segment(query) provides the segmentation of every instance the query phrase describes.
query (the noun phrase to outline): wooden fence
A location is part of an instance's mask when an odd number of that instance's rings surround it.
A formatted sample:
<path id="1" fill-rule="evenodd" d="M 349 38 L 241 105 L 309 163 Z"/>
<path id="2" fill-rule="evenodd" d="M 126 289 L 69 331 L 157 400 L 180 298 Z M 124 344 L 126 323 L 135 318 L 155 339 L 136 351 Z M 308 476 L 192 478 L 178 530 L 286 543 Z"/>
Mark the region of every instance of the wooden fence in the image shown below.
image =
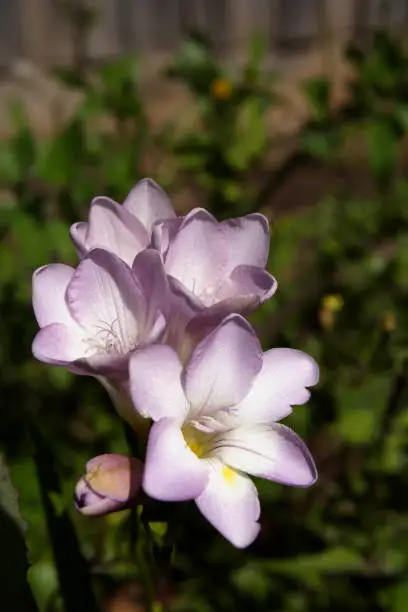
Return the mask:
<path id="1" fill-rule="evenodd" d="M 143 91 L 152 121 L 161 122 L 179 117 L 181 121 L 190 121 L 189 101 L 183 88 L 162 78 L 164 67 L 186 34 L 193 29 L 203 30 L 210 37 L 222 56 L 234 63 L 245 56 L 248 41 L 255 32 L 261 34 L 269 44 L 268 65 L 280 75 L 280 88 L 291 104 L 273 113 L 276 130 L 291 134 L 303 120 L 306 110 L 303 97 L 299 92 L 299 82 L 313 75 L 324 73 L 330 75 L 336 96 L 341 97 L 348 70 L 341 57 L 346 40 L 368 36 L 379 26 L 395 28 L 404 34 L 408 33 L 408 0 L 0 0 L 0 138 L 9 135 L 14 130 L 10 120 L 9 106 L 11 101 L 20 100 L 25 106 L 32 124 L 43 134 L 52 132 L 70 115 L 78 100 L 75 92 L 68 91 L 49 76 L 47 68 L 55 65 L 70 64 L 78 51 L 78 32 L 66 17 L 66 7 L 89 7 L 98 17 L 84 44 L 79 44 L 81 57 L 92 63 L 135 52 L 140 54 Z"/>
<path id="2" fill-rule="evenodd" d="M 95 10 L 97 17 L 95 25 L 90 34 L 86 50 L 88 59 L 98 61 L 125 53 L 139 51 L 146 55 L 174 51 L 188 31 L 195 27 L 206 31 L 218 48 L 227 54 L 240 53 L 253 32 L 257 31 L 268 39 L 271 55 L 301 53 L 328 35 L 335 37 L 345 32 L 352 37 L 380 25 L 405 27 L 408 23 L 408 0 L 0 0 L 0 67 L 4 75 L 19 59 L 30 60 L 44 67 L 70 61 L 73 53 L 73 32 L 63 7 L 85 5 Z"/>

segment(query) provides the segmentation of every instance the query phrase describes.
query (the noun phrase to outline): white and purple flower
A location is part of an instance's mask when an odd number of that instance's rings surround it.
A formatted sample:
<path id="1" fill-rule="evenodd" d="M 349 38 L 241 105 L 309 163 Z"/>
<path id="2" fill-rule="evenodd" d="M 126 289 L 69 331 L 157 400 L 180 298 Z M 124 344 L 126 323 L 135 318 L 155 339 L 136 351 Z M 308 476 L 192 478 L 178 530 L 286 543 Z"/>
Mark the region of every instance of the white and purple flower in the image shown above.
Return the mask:
<path id="1" fill-rule="evenodd" d="M 103 248 L 117 255 L 131 267 L 136 255 L 150 245 L 153 224 L 159 220 L 176 218 L 175 213 L 169 199 L 163 190 L 151 179 L 145 178 L 135 185 L 130 192 L 122 205 L 107 197 L 96 197 L 91 204 L 88 222 L 78 222 L 71 226 L 71 237 L 81 257 L 95 248 Z"/>
<path id="2" fill-rule="evenodd" d="M 245 313 L 253 310 L 273 295 L 277 288 L 276 280 L 265 269 L 268 257 L 270 240 L 268 220 L 262 215 L 257 213 L 225 221 L 219 222 L 206 210 L 197 208 L 184 217 L 156 222 L 153 228 L 153 238 L 152 245 L 159 250 L 162 255 L 166 272 L 169 276 L 173 291 L 188 301 L 193 311 L 203 316 L 220 319 L 233 312 Z"/>
<path id="3" fill-rule="evenodd" d="M 46 363 L 67 367 L 72 371 L 79 374 L 99 375 L 122 379 L 127 377 L 129 354 L 138 346 L 156 342 L 163 333 L 166 325 L 167 281 L 160 256 L 156 251 L 147 249 L 137 255 L 131 268 L 116 255 L 101 249 L 94 249 L 84 257 L 76 269 L 64 264 L 51 264 L 36 270 L 33 276 L 33 307 L 40 329 L 33 342 L 32 352 L 36 358 Z"/>
<path id="4" fill-rule="evenodd" d="M 136 408 L 142 416 L 152 418 L 154 422 L 149 436 L 143 480 L 144 491 L 152 497 L 164 501 L 194 500 L 201 511 L 220 533 L 238 547 L 247 547 L 258 535 L 260 508 L 256 487 L 246 474 L 296 486 L 311 486 L 318 476 L 313 460 L 306 446 L 292 430 L 276 422 L 290 414 L 291 406 L 305 403 L 310 395 L 308 388 L 318 382 L 318 368 L 313 359 L 301 352 L 289 349 L 273 349 L 263 354 L 258 340 L 250 325 L 239 315 L 230 315 L 195 348 L 187 365 L 183 366 L 174 350 L 167 345 L 155 345 L 135 351 L 130 359 L 130 391 Z"/>
<path id="5" fill-rule="evenodd" d="M 33 274 L 33 307 L 40 328 L 33 342 L 33 355 L 45 363 L 66 367 L 75 373 L 95 376 L 107 388 L 120 414 L 145 435 L 151 423 L 145 463 L 118 455 L 102 455 L 90 461 L 76 488 L 76 506 L 83 514 L 98 515 L 124 508 L 134 500 L 141 486 L 150 497 L 165 501 L 193 500 L 216 529 L 237 547 L 247 547 L 259 533 L 260 506 L 257 491 L 249 475 L 303 488 L 314 483 L 318 475 L 308 448 L 292 430 L 277 422 L 290 414 L 293 406 L 306 403 L 310 395 L 308 388 L 318 383 L 318 367 L 312 358 L 299 351 L 281 348 L 262 352 L 258 337 L 242 315 L 252 311 L 275 293 L 278 284 L 266 269 L 269 247 L 268 219 L 258 213 L 221 222 L 199 207 L 184 217 L 177 217 L 166 194 L 151 179 L 144 179 L 133 188 L 122 206 L 107 197 L 93 200 L 88 221 L 71 226 L 71 235 L 81 259 L 76 269 L 60 263 L 42 267 Z"/>

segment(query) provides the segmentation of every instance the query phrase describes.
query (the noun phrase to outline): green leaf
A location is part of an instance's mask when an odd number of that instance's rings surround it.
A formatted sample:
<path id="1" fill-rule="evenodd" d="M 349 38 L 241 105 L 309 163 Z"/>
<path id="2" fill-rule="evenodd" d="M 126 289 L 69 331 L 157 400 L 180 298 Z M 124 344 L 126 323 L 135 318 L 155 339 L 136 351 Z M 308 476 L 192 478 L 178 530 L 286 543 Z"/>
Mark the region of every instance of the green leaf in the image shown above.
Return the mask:
<path id="1" fill-rule="evenodd" d="M 18 502 L 18 495 L 13 486 L 10 477 L 10 475 L 2 455 L 0 455 L 0 507 L 3 513 L 6 513 L 13 521 L 21 532 L 24 533 L 25 525 L 20 513 Z"/>
<path id="2" fill-rule="evenodd" d="M 81 168 L 81 163 L 84 163 L 85 143 L 84 127 L 79 119 L 74 119 L 69 124 L 62 132 L 43 144 L 38 157 L 36 167 L 36 172 L 39 178 L 54 185 L 62 186 L 68 184 L 76 175 Z"/>
<path id="3" fill-rule="evenodd" d="M 404 102 L 402 102 L 397 104 L 394 111 L 396 119 L 397 119 L 402 130 L 406 133 L 408 132 L 408 104 Z"/>
<path id="4" fill-rule="evenodd" d="M 268 135 L 265 127 L 264 118 L 257 100 L 253 98 L 249 98 L 241 106 L 238 119 L 238 124 L 236 129 L 234 138 L 227 150 L 227 155 L 228 161 L 237 171 L 246 171 L 254 161 L 262 155 L 266 148 L 268 141 Z"/>
<path id="5" fill-rule="evenodd" d="M 244 79 L 247 84 L 255 84 L 260 76 L 261 73 L 262 61 L 267 52 L 267 39 L 261 36 L 255 35 L 251 39 L 249 45 L 247 61 L 243 71 Z"/>
<path id="6" fill-rule="evenodd" d="M 17 182 L 20 178 L 20 170 L 17 159 L 15 155 L 12 147 L 9 142 L 4 143 L 0 143 L 0 181 L 9 183 L 13 183 Z"/>
<path id="7" fill-rule="evenodd" d="M 14 162 L 19 169 L 20 179 L 29 173 L 36 157 L 37 145 L 32 131 L 29 124 L 25 110 L 23 105 L 19 103 L 13 103 L 10 107 L 10 118 L 15 130 L 15 134 L 9 143 L 15 159 Z"/>
<path id="8" fill-rule="evenodd" d="M 339 409 L 339 416 L 336 425 L 336 433 L 350 444 L 359 445 L 368 443 L 372 440 L 380 421 L 382 415 L 385 408 L 389 391 L 389 379 L 387 375 L 381 376 L 373 376 L 364 383 L 358 386 L 352 387 L 341 386 L 338 391 L 337 398 Z"/>
<path id="9" fill-rule="evenodd" d="M 24 539 L 25 525 L 19 510 L 17 493 L 13 487 L 7 467 L 2 456 L 0 454 L 0 538 L 3 556 L 3 561 L 0 565 L 1 610 L 14 610 L 24 612 L 35 612 L 37 607 L 29 586 L 27 579 L 28 566 L 26 545 Z"/>
<path id="10" fill-rule="evenodd" d="M 108 91 L 111 90 L 116 92 L 120 91 L 124 83 L 129 80 L 135 84 L 137 81 L 139 73 L 139 59 L 133 56 L 128 57 L 124 57 L 106 64 L 100 69 L 99 74 L 101 80 L 104 86 Z"/>
<path id="11" fill-rule="evenodd" d="M 318 120 L 323 120 L 330 115 L 330 111 L 331 85 L 328 79 L 321 77 L 318 77 L 307 80 L 303 87 L 308 101 L 312 111 Z"/>
<path id="12" fill-rule="evenodd" d="M 386 121 L 380 121 L 376 120 L 367 124 L 365 130 L 368 142 L 368 154 L 370 167 L 376 182 L 382 186 L 387 185 L 391 180 L 395 171 L 396 158 L 397 154 L 397 146 L 398 140 L 390 126 Z"/>
<path id="13" fill-rule="evenodd" d="M 339 131 L 331 130 L 310 129 L 305 131 L 301 134 L 301 145 L 304 151 L 308 154 L 324 161 L 330 160 L 336 153 L 341 143 L 342 134 Z"/>
<path id="14" fill-rule="evenodd" d="M 179 53 L 173 62 L 168 68 L 167 73 L 171 78 L 179 79 L 185 82 L 195 94 L 203 96 L 208 96 L 210 91 L 210 86 L 213 80 L 222 72 L 216 61 L 214 54 L 208 42 L 201 36 L 196 35 L 188 38 L 184 43 Z"/>
<path id="15" fill-rule="evenodd" d="M 388 591 L 389 602 L 389 606 L 387 609 L 391 612 L 405 612 L 408 608 L 408 581 L 400 583 Z"/>
<path id="16" fill-rule="evenodd" d="M 357 552 L 345 547 L 332 547 L 316 554 L 300 556 L 285 560 L 267 561 L 259 566 L 273 572 L 290 575 L 300 575 L 317 573 L 330 574 L 336 574 L 346 572 L 352 572 L 360 570 L 363 566 L 363 559 Z"/>
<path id="17" fill-rule="evenodd" d="M 31 422 L 30 427 L 31 436 L 34 449 L 34 459 L 36 466 L 42 502 L 53 552 L 65 612 L 77 612 L 79 608 L 90 612 L 97 612 L 98 608 L 93 591 L 91 577 L 88 565 L 81 552 L 78 539 L 72 522 L 66 509 L 62 506 L 61 498 L 62 490 L 53 455 L 49 446 L 36 427 Z M 56 495 L 58 500 L 58 508 L 55 503 Z"/>

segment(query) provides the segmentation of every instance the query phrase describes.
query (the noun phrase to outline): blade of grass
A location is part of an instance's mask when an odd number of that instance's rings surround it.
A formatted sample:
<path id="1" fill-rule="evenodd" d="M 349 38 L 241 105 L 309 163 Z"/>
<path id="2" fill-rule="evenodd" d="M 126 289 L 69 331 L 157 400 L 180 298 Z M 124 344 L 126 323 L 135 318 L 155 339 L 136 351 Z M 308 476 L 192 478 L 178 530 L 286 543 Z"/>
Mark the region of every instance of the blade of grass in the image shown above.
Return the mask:
<path id="1" fill-rule="evenodd" d="M 40 432 L 34 425 L 30 423 L 30 433 L 34 448 L 34 460 L 37 472 L 42 503 L 44 509 L 48 531 L 52 547 L 56 567 L 58 574 L 61 593 L 65 612 L 77 612 L 82 609 L 91 612 L 98 612 L 98 606 L 93 592 L 89 567 L 81 552 L 76 532 L 67 511 L 57 512 L 51 497 L 61 494 L 61 488 L 53 454 Z"/>
<path id="2" fill-rule="evenodd" d="M 15 610 L 22 612 L 38 612 L 38 608 L 27 580 L 28 563 L 27 558 L 27 550 L 24 537 L 25 526 L 18 507 L 17 494 L 12 484 L 7 467 L 0 454 L 0 538 L 3 554 L 0 563 L 0 577 L 1 609 L 5 612 Z"/>

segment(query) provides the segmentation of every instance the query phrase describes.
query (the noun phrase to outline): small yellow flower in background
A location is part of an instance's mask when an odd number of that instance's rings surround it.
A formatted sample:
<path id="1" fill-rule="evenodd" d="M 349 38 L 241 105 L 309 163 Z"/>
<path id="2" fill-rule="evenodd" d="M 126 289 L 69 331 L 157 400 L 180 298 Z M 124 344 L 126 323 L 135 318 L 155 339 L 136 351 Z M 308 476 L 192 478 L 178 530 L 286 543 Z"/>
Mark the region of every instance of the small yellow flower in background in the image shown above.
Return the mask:
<path id="1" fill-rule="evenodd" d="M 323 297 L 319 314 L 319 319 L 321 324 L 323 328 L 327 329 L 331 329 L 333 327 L 335 320 L 335 315 L 342 309 L 344 304 L 344 300 L 342 296 L 338 294 L 329 294 Z"/>
<path id="2" fill-rule="evenodd" d="M 211 84 L 210 89 L 212 97 L 217 100 L 227 100 L 232 96 L 233 86 L 230 80 L 224 77 L 217 77 Z"/>
<path id="3" fill-rule="evenodd" d="M 344 300 L 342 296 L 338 294 L 329 294 L 324 297 L 322 301 L 322 305 L 323 309 L 331 310 L 329 311 L 333 312 L 338 312 L 342 309 L 344 304 Z"/>
<path id="4" fill-rule="evenodd" d="M 381 325 L 384 331 L 391 332 L 395 331 L 395 330 L 397 326 L 397 321 L 396 316 L 394 312 L 388 312 L 383 316 L 382 320 Z"/>

